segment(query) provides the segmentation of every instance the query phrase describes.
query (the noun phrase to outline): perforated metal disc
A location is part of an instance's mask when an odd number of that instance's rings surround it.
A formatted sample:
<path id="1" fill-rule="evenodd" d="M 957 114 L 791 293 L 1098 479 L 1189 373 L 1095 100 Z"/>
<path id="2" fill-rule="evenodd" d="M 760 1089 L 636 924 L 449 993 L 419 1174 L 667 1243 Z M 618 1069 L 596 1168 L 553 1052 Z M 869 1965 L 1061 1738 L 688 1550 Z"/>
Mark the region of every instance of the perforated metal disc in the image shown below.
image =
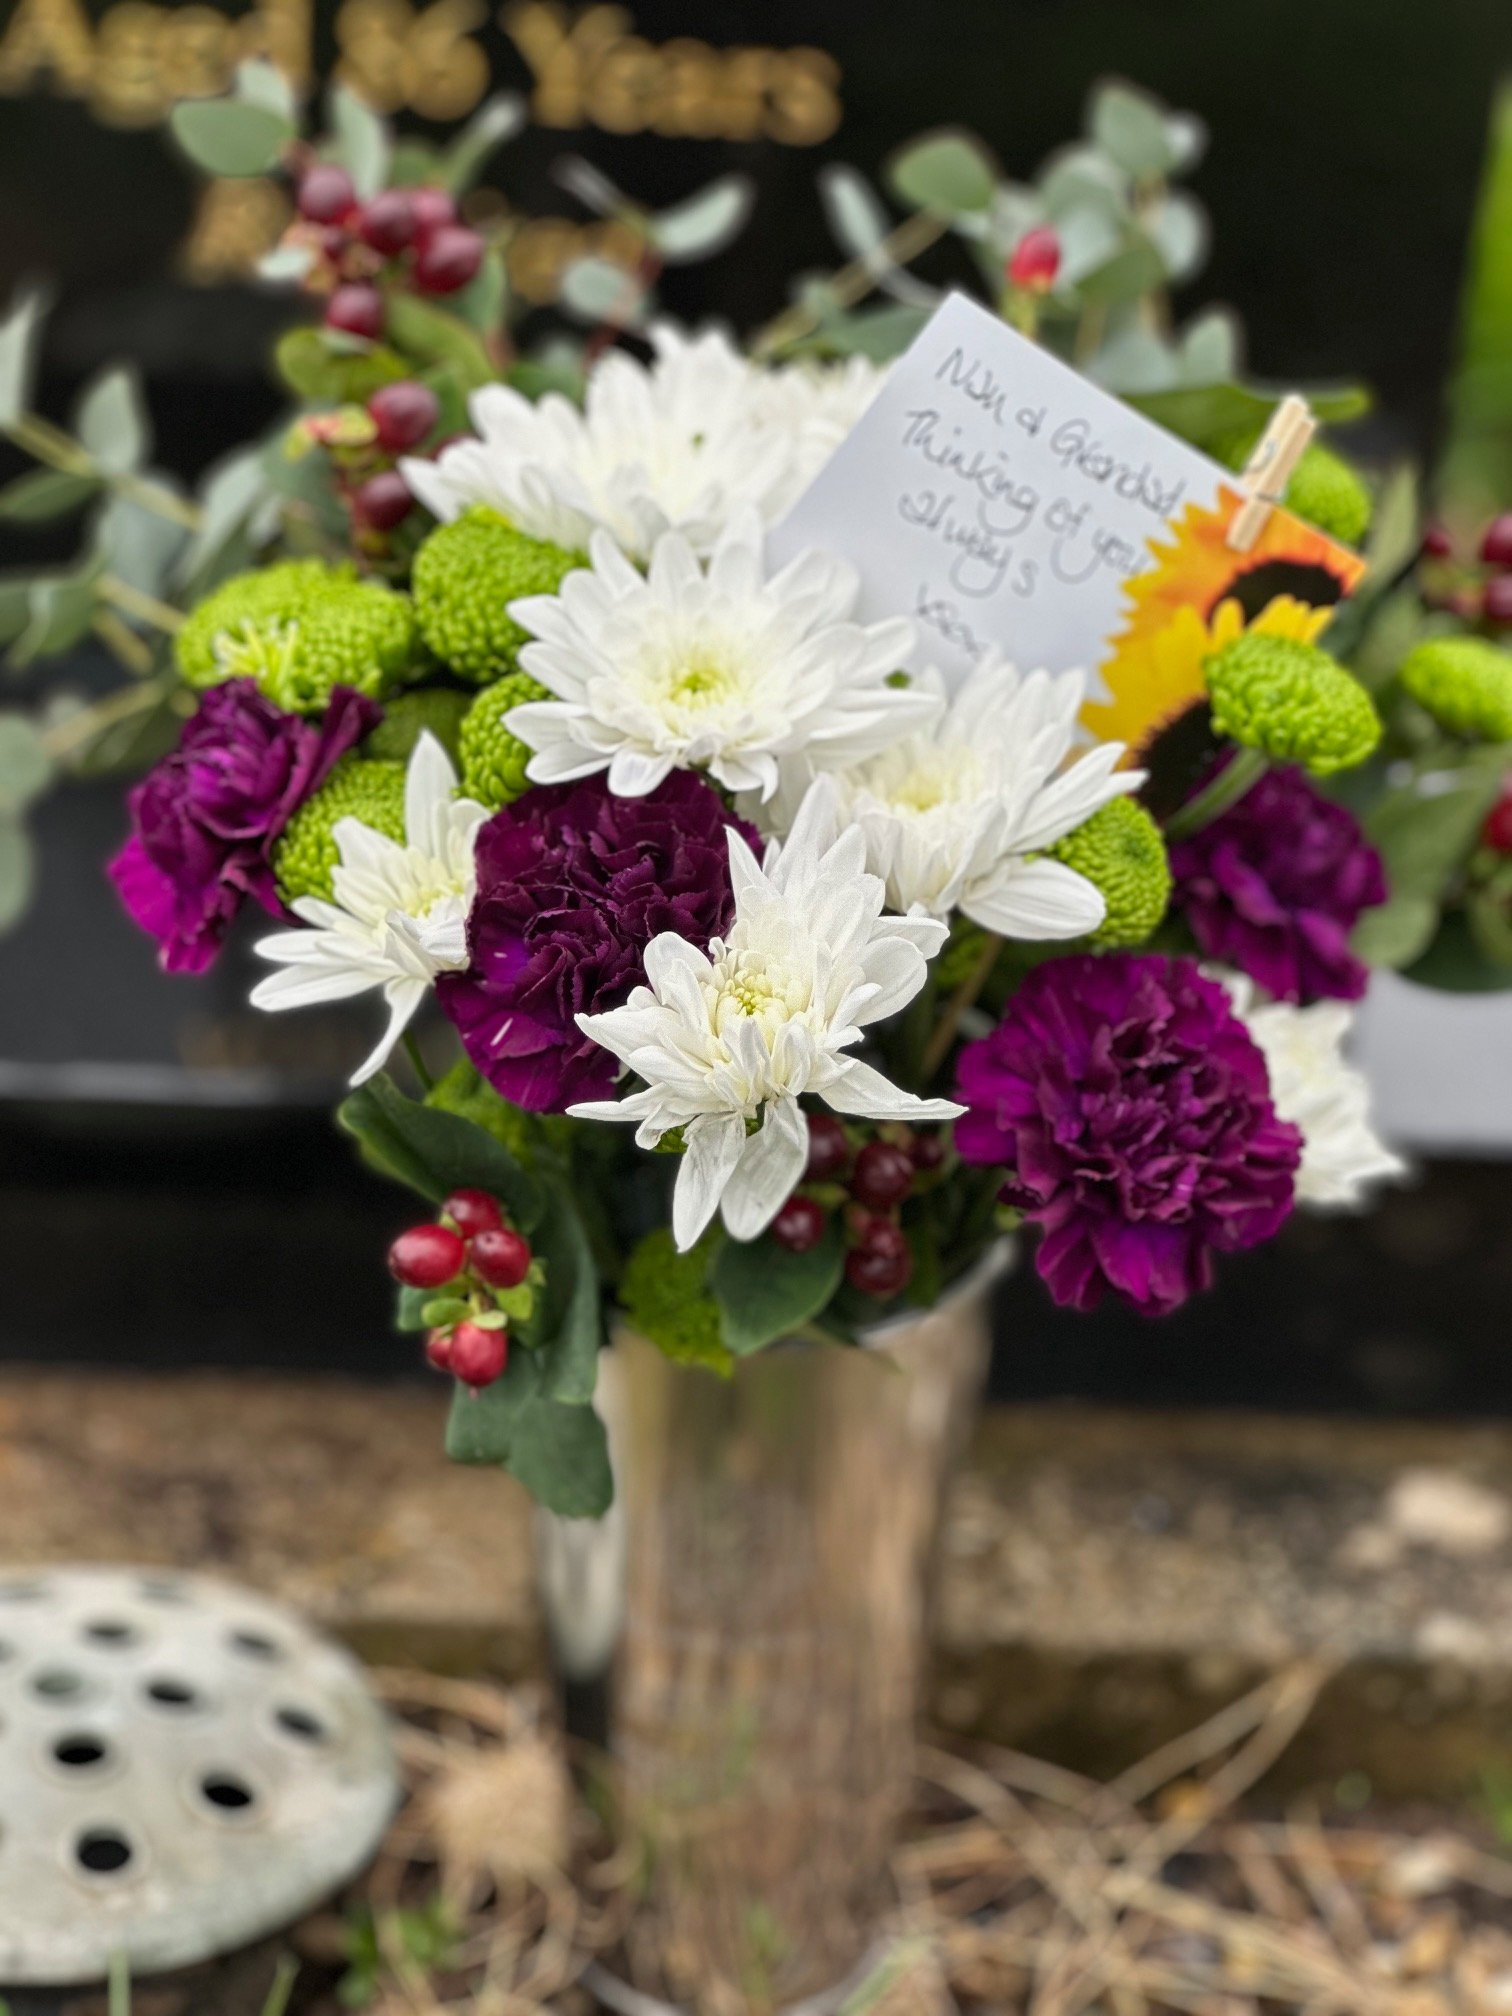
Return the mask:
<path id="1" fill-rule="evenodd" d="M 35 1573 L 0 1572 L 0 1985 L 58 1985 L 98 1980 L 121 1953 L 138 1976 L 187 1966 L 234 1950 L 293 1922 L 366 1864 L 399 1796 L 384 1717 L 354 1659 L 278 1604 L 199 1576 L 72 1567 Z"/>

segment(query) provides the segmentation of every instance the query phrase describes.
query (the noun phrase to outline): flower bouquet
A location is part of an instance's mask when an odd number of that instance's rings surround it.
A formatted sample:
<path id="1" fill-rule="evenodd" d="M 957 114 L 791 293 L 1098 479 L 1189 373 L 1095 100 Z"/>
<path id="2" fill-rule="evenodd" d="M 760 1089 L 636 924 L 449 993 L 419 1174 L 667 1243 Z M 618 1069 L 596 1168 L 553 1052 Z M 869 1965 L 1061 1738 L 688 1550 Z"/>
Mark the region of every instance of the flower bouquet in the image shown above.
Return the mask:
<path id="1" fill-rule="evenodd" d="M 858 313 L 854 278 L 813 294 L 750 347 L 647 320 L 648 258 L 567 373 L 490 346 L 485 294 L 445 322 L 433 296 L 474 284 L 481 256 L 428 178 L 362 193 L 331 158 L 298 157 L 300 218 L 282 255 L 322 304 L 285 358 L 311 391 L 290 433 L 312 505 L 195 597 L 166 648 L 182 729 L 130 795 L 131 831 L 110 872 L 170 972 L 203 972 L 246 908 L 269 913 L 254 1003 L 271 1012 L 370 999 L 379 1018 L 339 1116 L 370 1162 L 421 1194 L 430 1214 L 392 1246 L 400 1323 L 456 1386 L 450 1453 L 509 1470 L 555 1515 L 618 1520 L 629 1555 L 616 1745 L 630 1819 L 651 1844 L 630 1969 L 660 1992 L 766 2004 L 832 1984 L 861 1954 L 905 1777 L 937 1494 L 985 1359 L 987 1286 L 1017 1234 L 1056 1303 L 1170 1313 L 1307 1205 L 1350 1205 L 1399 1165 L 1374 1136 L 1344 1041 L 1368 972 L 1365 932 L 1394 896 L 1346 781 L 1378 767 L 1384 720 L 1462 744 L 1482 730 L 1442 697 L 1507 669 L 1409 670 L 1369 691 L 1330 648 L 1339 549 L 1366 534 L 1371 493 L 1331 450 L 1310 449 L 1287 492 L 1293 514 L 1321 529 L 1301 553 L 1244 555 L 1197 535 L 1189 561 L 1131 571 L 1124 622 L 1103 664 L 1052 672 L 1016 662 L 1011 633 L 948 678 L 907 616 L 863 609 L 856 569 L 821 544 L 777 563 L 768 537 L 864 416 L 928 309 L 853 177 L 828 198 L 892 303 Z M 914 202 L 912 246 L 956 229 L 1004 319 L 1113 385 L 1147 321 L 1096 285 L 1129 244 L 1174 261 L 1185 199 L 1160 191 L 1194 149 L 1191 127 L 1123 90 L 1074 161 L 1012 186 L 958 135 L 917 143 L 894 182 Z M 1180 347 L 1145 410 L 1241 466 L 1273 400 L 1201 378 L 1213 334 Z M 1391 813 L 1399 849 L 1433 809 L 1421 793 Z"/>

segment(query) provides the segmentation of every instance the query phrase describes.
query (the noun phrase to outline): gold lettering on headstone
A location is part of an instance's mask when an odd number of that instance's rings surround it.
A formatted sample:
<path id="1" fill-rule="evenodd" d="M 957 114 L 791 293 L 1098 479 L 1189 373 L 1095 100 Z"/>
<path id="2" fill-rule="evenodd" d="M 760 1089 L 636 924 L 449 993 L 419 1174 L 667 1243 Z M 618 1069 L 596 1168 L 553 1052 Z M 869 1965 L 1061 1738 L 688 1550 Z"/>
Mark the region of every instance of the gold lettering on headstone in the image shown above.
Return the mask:
<path id="1" fill-rule="evenodd" d="M 191 229 L 178 254 L 181 275 L 196 285 L 216 285 L 247 278 L 264 254 L 273 248 L 292 219 L 293 206 L 286 192 L 268 177 L 216 179 L 204 188 Z"/>
<path id="2" fill-rule="evenodd" d="M 84 96 L 89 90 L 94 64 L 94 45 L 91 24 L 77 0 L 19 0 L 0 48 L 0 92 L 16 96 L 50 76 L 54 90 L 66 95 Z"/>
<path id="3" fill-rule="evenodd" d="M 438 122 L 462 118 L 475 109 L 489 88 L 490 72 L 487 55 L 471 34 L 488 20 L 483 0 L 437 0 L 418 10 L 407 0 L 345 0 L 336 17 L 335 34 L 343 55 L 336 76 L 385 114 L 407 107 Z"/>

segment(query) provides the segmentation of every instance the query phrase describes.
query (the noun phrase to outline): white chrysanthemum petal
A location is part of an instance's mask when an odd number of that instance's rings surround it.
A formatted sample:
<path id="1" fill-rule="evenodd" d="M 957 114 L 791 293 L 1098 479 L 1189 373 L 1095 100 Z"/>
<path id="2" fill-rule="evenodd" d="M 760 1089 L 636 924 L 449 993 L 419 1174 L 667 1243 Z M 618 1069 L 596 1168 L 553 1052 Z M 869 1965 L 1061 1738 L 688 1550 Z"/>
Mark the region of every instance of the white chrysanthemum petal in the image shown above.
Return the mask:
<path id="1" fill-rule="evenodd" d="M 1004 937 L 1034 942 L 1077 938 L 1096 930 L 1106 917 L 1106 902 L 1100 891 L 1087 879 L 1055 859 L 1026 860 L 1018 858 L 987 886 L 966 891 L 960 908 L 971 920 Z"/>
<path id="2" fill-rule="evenodd" d="M 679 1167 L 673 1202 L 673 1231 L 679 1250 L 687 1250 L 702 1235 L 719 1207 L 721 1196 L 744 1150 L 747 1137 L 743 1118 L 739 1113 L 701 1115 L 687 1130 L 685 1151 Z"/>
<path id="3" fill-rule="evenodd" d="M 727 1183 L 722 1200 L 723 1217 L 732 1237 L 745 1242 L 755 1238 L 769 1225 L 803 1175 L 809 1148 L 807 1127 L 795 1097 L 768 1102 L 762 1128 L 746 1140 L 743 1151 Z"/>
<path id="4" fill-rule="evenodd" d="M 477 832 L 489 813 L 473 800 L 453 797 L 456 774 L 440 743 L 425 732 L 410 756 L 405 789 L 406 835 L 403 845 L 348 816 L 331 829 L 340 857 L 332 875 L 333 901 L 302 897 L 293 908 L 307 928 L 274 933 L 255 944 L 255 952 L 278 968 L 253 988 L 252 1004 L 270 1011 L 340 999 L 381 987 L 391 1009 L 386 1030 L 351 1082 L 360 1083 L 381 1068 L 438 973 L 466 965 L 465 924 L 475 885 L 474 854 Z"/>
<path id="5" fill-rule="evenodd" d="M 1372 1184 L 1404 1173 L 1404 1165 L 1376 1135 L 1370 1121 L 1368 1082 L 1347 1060 L 1344 1049 L 1354 1018 L 1346 1005 L 1329 1001 L 1302 1008 L 1278 1001 L 1251 1007 L 1253 989 L 1237 977 L 1221 971 L 1218 975 L 1231 990 L 1237 1007 L 1265 1057 L 1273 1100 L 1280 1117 L 1297 1125 L 1303 1136 L 1303 1154 L 1296 1181 L 1298 1203 L 1333 1208 L 1359 1206 Z"/>

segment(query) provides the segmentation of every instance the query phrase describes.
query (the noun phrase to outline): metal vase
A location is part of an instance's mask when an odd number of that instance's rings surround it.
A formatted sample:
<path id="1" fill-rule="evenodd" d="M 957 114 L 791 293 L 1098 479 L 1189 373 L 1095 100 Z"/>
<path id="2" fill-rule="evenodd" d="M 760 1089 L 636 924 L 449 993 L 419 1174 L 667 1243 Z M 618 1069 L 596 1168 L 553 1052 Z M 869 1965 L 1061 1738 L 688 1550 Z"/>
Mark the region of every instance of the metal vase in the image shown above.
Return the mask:
<path id="1" fill-rule="evenodd" d="M 621 1969 L 642 1995 L 710 2015 L 782 2008 L 843 1984 L 865 1960 L 887 1901 L 887 1865 L 910 1780 L 933 1551 L 943 1488 L 980 1394 L 989 1346 L 989 1289 L 1004 1257 L 996 1254 L 934 1309 L 885 1326 L 859 1350 L 792 1342 L 741 1362 L 730 1380 L 675 1365 L 644 1339 L 622 1332 L 605 1358 L 605 1397 L 619 1502 L 609 1527 L 563 1534 L 576 1558 L 547 1547 L 546 1579 L 561 1650 L 581 1670 L 613 1641 L 609 1737 L 626 1825 L 644 1850 L 642 1883 Z M 623 1597 L 617 1613 L 601 1599 L 616 1584 Z"/>

